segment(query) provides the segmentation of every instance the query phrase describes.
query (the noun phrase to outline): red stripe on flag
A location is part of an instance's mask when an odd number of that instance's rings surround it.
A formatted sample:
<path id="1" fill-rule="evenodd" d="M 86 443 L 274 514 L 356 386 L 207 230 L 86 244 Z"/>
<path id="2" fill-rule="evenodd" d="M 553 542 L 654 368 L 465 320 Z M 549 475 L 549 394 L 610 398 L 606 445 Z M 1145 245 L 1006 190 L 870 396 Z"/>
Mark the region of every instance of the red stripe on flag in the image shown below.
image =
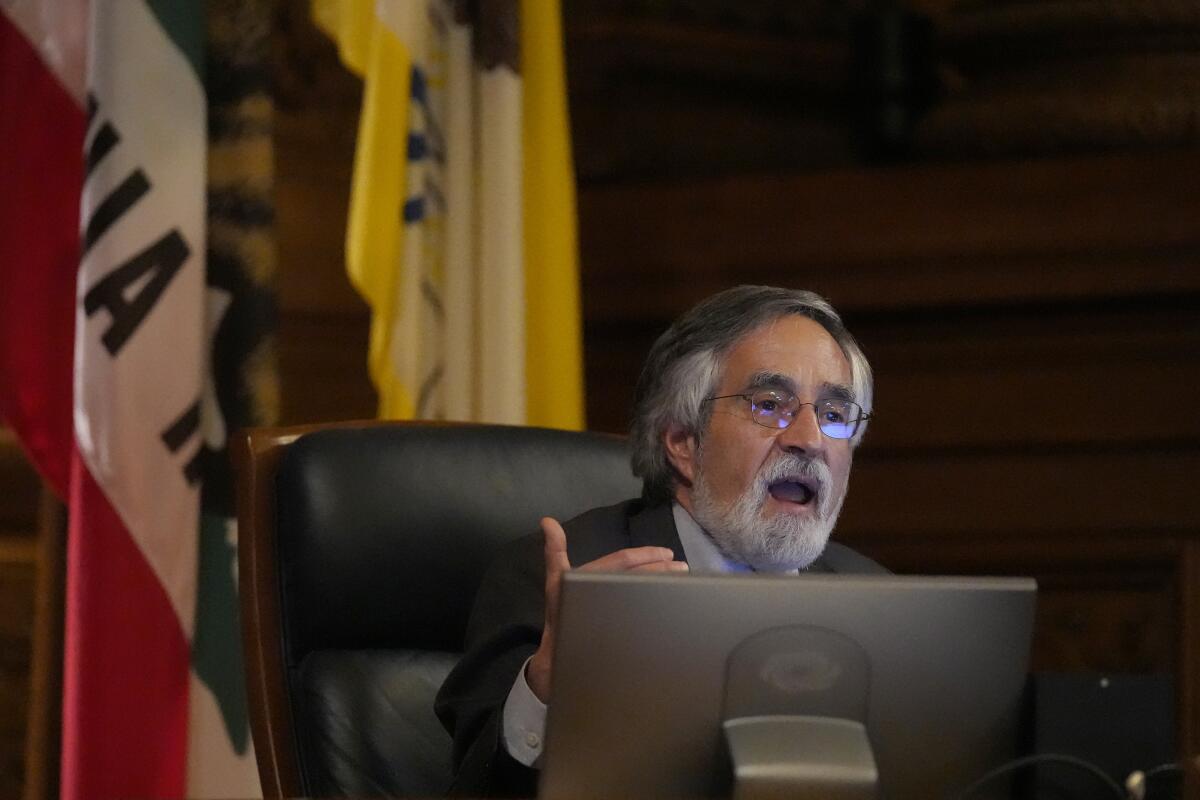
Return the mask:
<path id="1" fill-rule="evenodd" d="M 85 115 L 5 13 L 0 15 L 0 158 L 0 415 L 15 431 L 38 469 L 60 496 L 66 497 L 70 455 L 73 445 L 72 422 L 72 386 L 74 307 L 79 256 L 79 221 Z"/>
<path id="2" fill-rule="evenodd" d="M 111 798 L 179 798 L 185 794 L 189 672 L 189 648 L 167 594 L 77 452 L 72 453 L 64 687 L 63 748 L 61 797 L 65 800 L 107 800 Z"/>

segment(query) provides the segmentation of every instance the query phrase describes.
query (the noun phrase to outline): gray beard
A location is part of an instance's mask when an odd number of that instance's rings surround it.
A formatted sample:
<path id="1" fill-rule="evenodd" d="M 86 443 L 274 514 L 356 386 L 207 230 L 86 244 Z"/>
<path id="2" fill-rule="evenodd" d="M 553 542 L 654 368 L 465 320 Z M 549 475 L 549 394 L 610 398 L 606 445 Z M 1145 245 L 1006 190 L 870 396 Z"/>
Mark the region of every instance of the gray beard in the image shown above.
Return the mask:
<path id="1" fill-rule="evenodd" d="M 846 486 L 833 486 L 830 470 L 822 460 L 781 453 L 763 468 L 752 483 L 733 504 L 724 505 L 714 497 L 702 466 L 703 455 L 697 461 L 698 467 L 692 490 L 693 516 L 726 557 L 760 571 L 775 572 L 807 568 L 823 552 L 841 509 Z M 797 475 L 816 478 L 820 484 L 814 513 L 801 517 L 784 513 L 766 517 L 765 507 L 769 497 L 768 486 L 774 481 Z"/>

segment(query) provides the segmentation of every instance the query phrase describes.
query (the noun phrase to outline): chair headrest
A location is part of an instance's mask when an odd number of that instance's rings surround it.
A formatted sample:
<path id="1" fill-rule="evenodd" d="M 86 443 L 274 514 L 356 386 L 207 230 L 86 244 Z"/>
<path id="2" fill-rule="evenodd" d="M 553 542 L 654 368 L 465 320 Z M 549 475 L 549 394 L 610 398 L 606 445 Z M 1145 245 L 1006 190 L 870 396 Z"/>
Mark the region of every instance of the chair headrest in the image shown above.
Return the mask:
<path id="1" fill-rule="evenodd" d="M 309 650 L 336 648 L 421 648 L 460 652 L 466 623 L 476 589 L 491 558 L 503 544 L 535 531 L 542 515 L 567 519 L 595 506 L 612 504 L 639 494 L 641 485 L 630 472 L 625 441 L 609 435 L 504 426 L 436 426 L 432 425 L 323 430 L 304 435 L 286 450 L 277 473 L 277 541 L 286 658 L 292 666 Z"/>

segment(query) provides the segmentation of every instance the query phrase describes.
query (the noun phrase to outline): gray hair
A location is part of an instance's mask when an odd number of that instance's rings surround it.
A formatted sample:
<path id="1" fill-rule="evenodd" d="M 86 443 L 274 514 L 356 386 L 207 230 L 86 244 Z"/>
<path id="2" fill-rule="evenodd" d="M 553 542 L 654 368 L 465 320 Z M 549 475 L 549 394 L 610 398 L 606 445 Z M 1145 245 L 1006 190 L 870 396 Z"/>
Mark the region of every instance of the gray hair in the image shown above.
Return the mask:
<path id="1" fill-rule="evenodd" d="M 716 392 L 725 355 L 742 337 L 768 323 L 788 315 L 804 316 L 820 324 L 837 342 L 850 365 L 852 386 L 856 401 L 868 414 L 873 406 L 873 382 L 871 368 L 863 352 L 832 306 L 823 298 L 813 292 L 772 287 L 742 285 L 711 296 L 677 319 L 652 347 L 638 381 L 630 437 L 633 473 L 643 479 L 643 496 L 650 501 L 668 501 L 673 495 L 677 475 L 666 453 L 664 435 L 670 426 L 679 426 L 689 434 L 701 439 L 711 412 L 703 401 Z M 856 447 L 867 429 L 864 421 L 851 443 Z"/>

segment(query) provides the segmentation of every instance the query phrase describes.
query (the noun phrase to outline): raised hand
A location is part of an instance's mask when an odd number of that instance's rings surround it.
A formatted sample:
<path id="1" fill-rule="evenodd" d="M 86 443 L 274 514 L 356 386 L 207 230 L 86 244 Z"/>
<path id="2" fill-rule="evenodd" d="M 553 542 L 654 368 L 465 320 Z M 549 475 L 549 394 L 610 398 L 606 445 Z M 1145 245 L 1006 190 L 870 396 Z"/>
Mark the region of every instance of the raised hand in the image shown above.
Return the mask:
<path id="1" fill-rule="evenodd" d="M 557 621 L 560 588 L 563 574 L 572 568 L 568 559 L 565 533 L 560 523 L 550 517 L 541 519 L 541 528 L 544 536 L 545 582 L 545 611 L 543 635 L 538 649 L 529 662 L 526 671 L 526 679 L 532 692 L 544 703 L 548 702 L 551 680 L 551 665 Z M 598 572 L 678 572 L 688 570 L 687 562 L 675 561 L 673 552 L 668 548 L 647 546 L 619 550 L 578 567 L 579 571 Z"/>

